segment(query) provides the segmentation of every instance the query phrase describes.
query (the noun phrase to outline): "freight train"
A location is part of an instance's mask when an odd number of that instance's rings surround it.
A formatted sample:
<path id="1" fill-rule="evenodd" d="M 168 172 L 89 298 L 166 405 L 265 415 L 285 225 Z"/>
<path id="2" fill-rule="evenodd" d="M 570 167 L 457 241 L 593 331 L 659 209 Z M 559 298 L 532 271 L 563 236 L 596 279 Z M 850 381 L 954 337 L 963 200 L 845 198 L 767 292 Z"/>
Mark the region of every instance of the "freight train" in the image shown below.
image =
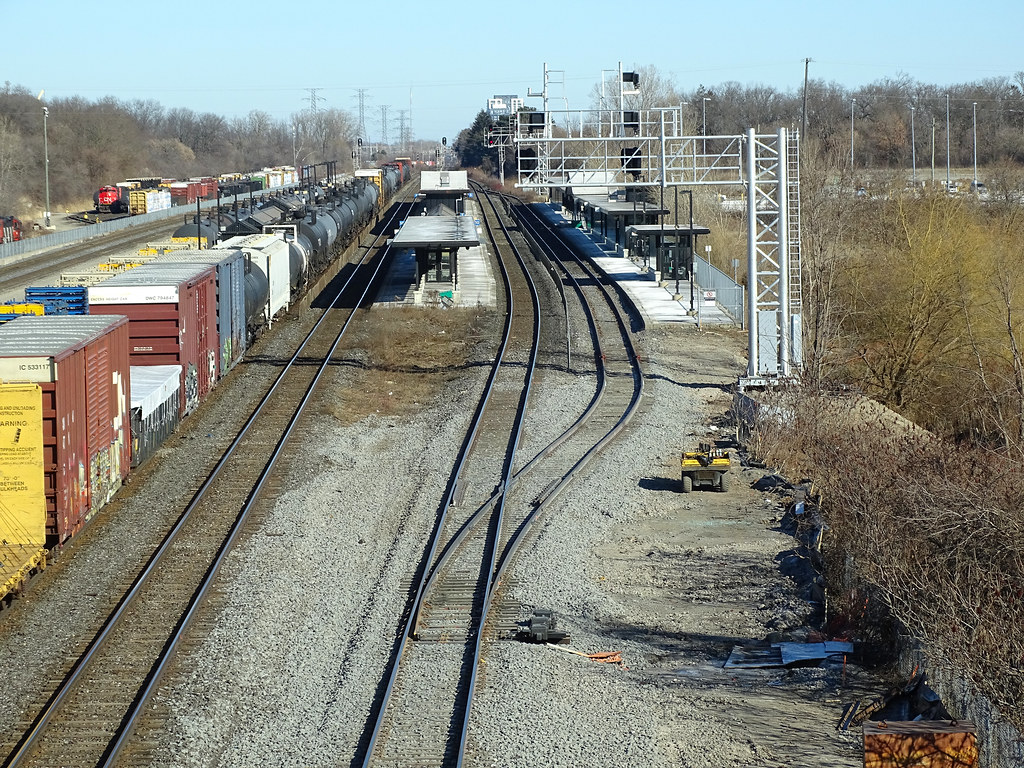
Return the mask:
<path id="1" fill-rule="evenodd" d="M 225 174 L 218 178 L 208 177 L 197 177 L 186 180 L 164 179 L 160 177 L 138 177 L 102 187 L 92 196 L 96 212 L 103 213 L 141 214 L 173 205 L 193 204 L 198 200 L 211 200 L 221 196 L 244 195 L 272 188 L 293 185 L 299 182 L 297 171 L 290 167 L 264 169 L 246 174 Z"/>
<path id="2" fill-rule="evenodd" d="M 247 348 L 380 213 L 411 174 L 411 164 L 390 164 L 350 181 L 268 199 L 248 207 L 228 207 L 203 220 L 195 219 L 178 230 L 179 238 L 198 238 L 203 250 L 171 250 L 87 287 L 88 315 L 25 315 L 0 326 L 0 476 L 4 483 L 3 513 L 0 517 L 0 601 L 11 599 L 31 573 L 45 565 L 47 551 L 63 546 L 110 499 L 136 466 L 143 464 L 242 358 Z M 32 288 L 26 295 L 44 295 L 46 288 Z"/>

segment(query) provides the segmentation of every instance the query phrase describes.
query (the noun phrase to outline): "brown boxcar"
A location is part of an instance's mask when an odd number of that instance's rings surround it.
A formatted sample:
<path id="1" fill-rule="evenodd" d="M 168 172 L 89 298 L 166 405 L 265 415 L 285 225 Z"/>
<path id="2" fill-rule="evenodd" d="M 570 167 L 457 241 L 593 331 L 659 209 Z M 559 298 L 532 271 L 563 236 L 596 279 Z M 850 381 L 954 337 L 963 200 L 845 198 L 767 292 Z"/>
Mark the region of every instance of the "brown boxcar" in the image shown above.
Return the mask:
<path id="1" fill-rule="evenodd" d="M 181 416 L 185 416 L 193 411 L 213 387 L 218 377 L 219 339 L 217 329 L 217 301 L 216 268 L 209 264 L 149 262 L 89 288 L 90 314 L 119 314 L 129 317 L 130 363 L 137 366 L 178 365 L 182 367 L 181 392 Z"/>
<path id="2" fill-rule="evenodd" d="M 111 498 L 130 470 L 129 405 L 130 401 L 129 328 L 127 317 L 53 316 L 25 316 L 0 326 L 0 381 L 36 383 L 42 389 L 46 511 L 46 546 L 60 545 L 77 532 L 87 520 Z"/>

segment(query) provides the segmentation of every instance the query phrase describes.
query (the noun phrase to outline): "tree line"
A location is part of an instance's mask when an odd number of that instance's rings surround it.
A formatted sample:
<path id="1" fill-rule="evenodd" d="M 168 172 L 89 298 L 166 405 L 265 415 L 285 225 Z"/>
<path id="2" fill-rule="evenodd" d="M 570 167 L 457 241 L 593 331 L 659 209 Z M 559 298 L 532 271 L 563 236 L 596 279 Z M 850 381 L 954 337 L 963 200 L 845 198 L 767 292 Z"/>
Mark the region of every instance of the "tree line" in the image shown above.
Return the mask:
<path id="1" fill-rule="evenodd" d="M 938 166 L 968 167 L 977 159 L 979 166 L 1024 161 L 1024 73 L 945 86 L 923 83 L 906 76 L 888 77 L 853 89 L 819 79 L 810 79 L 806 86 L 784 91 L 764 84 L 743 84 L 733 81 L 688 89 L 680 87 L 652 66 L 639 68 L 639 94 L 624 97 L 626 109 L 649 109 L 682 105 L 684 131 L 689 135 L 739 135 L 749 130 L 770 131 L 780 126 L 803 131 L 804 144 L 839 161 L 851 161 L 855 169 L 894 169 L 929 166 L 933 159 Z M 455 143 L 465 166 L 496 168 L 498 153 L 483 141 L 492 122 L 483 110 Z M 588 109 L 618 109 L 617 74 L 603 84 L 594 84 Z"/>
<path id="2" fill-rule="evenodd" d="M 84 205 L 99 187 L 132 177 L 147 176 L 178 178 L 254 170 L 268 166 L 317 163 L 328 160 L 349 159 L 355 140 L 355 121 L 347 111 L 336 109 L 303 109 L 287 119 L 275 119 L 266 112 L 254 110 L 244 117 L 230 119 L 210 112 L 199 112 L 183 107 L 167 108 L 154 100 L 123 101 L 110 97 L 92 101 L 78 97 L 47 99 L 45 143 L 49 158 L 49 184 L 51 209 Z M 43 209 L 45 189 L 43 104 L 25 88 L 6 83 L 0 89 L 0 214 L 15 214 L 27 220 Z"/>

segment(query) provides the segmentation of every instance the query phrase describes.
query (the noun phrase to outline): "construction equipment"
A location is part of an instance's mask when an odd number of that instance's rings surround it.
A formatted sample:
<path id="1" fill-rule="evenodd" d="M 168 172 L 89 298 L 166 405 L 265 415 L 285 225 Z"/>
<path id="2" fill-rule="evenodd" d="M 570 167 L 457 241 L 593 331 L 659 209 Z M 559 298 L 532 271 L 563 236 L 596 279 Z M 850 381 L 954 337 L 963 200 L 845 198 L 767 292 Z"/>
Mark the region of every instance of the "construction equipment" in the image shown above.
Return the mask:
<path id="1" fill-rule="evenodd" d="M 696 452 L 683 452 L 681 459 L 681 470 L 682 492 L 688 493 L 698 486 L 709 486 L 723 492 L 727 491 L 729 486 L 729 471 L 731 467 L 730 452 L 726 449 L 716 448 L 709 443 L 700 443 Z"/>

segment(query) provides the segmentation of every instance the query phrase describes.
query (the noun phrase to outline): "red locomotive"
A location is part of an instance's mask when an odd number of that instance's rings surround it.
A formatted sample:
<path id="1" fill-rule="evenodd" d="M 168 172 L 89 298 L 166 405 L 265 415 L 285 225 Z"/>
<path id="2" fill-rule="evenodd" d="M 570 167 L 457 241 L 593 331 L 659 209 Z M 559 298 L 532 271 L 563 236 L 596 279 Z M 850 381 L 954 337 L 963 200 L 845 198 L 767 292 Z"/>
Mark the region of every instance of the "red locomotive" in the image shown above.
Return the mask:
<path id="1" fill-rule="evenodd" d="M 120 186 L 115 186 L 111 185 L 102 187 L 94 194 L 94 203 L 98 212 L 113 213 L 119 213 L 128 211 L 127 188 Z"/>
<path id="2" fill-rule="evenodd" d="M 17 241 L 22 239 L 22 223 L 17 217 L 11 216 L 0 216 L 0 243 Z"/>

